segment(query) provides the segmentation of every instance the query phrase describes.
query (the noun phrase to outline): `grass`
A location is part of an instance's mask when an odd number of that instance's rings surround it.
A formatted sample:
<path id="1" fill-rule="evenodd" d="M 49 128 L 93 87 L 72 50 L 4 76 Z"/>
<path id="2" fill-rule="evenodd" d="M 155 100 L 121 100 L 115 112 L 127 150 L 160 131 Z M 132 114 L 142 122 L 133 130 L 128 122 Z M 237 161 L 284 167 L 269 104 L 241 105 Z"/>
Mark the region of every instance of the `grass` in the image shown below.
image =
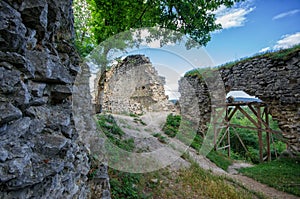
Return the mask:
<path id="1" fill-rule="evenodd" d="M 132 199 L 145 198 L 149 199 L 156 198 L 168 199 L 191 198 L 216 198 L 244 199 L 253 198 L 254 194 L 245 189 L 237 188 L 227 182 L 227 180 L 222 177 L 215 176 L 204 170 L 194 163 L 189 169 L 185 169 L 170 172 L 167 168 L 159 170 L 154 172 L 141 174 L 134 174 L 122 172 L 111 169 L 109 170 L 112 198 L 128 198 Z"/>
<path id="2" fill-rule="evenodd" d="M 262 54 L 257 54 L 251 57 L 242 58 L 232 62 L 229 62 L 215 68 L 200 68 L 189 71 L 183 76 L 188 77 L 197 77 L 200 79 L 204 78 L 202 74 L 205 73 L 207 76 L 208 71 L 213 70 L 219 69 L 223 69 L 230 68 L 240 63 L 244 63 L 249 61 L 253 59 L 260 58 L 269 58 L 275 60 L 281 60 L 283 61 L 288 60 L 293 56 L 300 51 L 300 45 L 295 45 L 294 47 L 286 49 L 284 49 L 276 51 L 272 51 L 266 52 Z"/>
<path id="3" fill-rule="evenodd" d="M 167 176 L 168 180 L 163 180 L 163 182 L 157 185 L 154 197 L 153 198 L 200 198 L 229 198 L 234 199 L 241 198 L 253 198 L 253 195 L 249 192 L 245 190 L 240 190 L 231 185 L 226 182 L 224 178 L 215 176 L 199 167 L 197 164 L 193 163 L 189 169 L 180 170 L 172 175 Z"/>
<path id="4" fill-rule="evenodd" d="M 165 143 L 165 145 L 168 141 L 167 138 L 159 133 L 156 133 L 152 135 L 157 138 L 161 143 Z"/>
<path id="5" fill-rule="evenodd" d="M 207 158 L 211 160 L 213 162 L 219 167 L 226 171 L 231 164 L 232 166 L 233 161 L 222 153 L 213 150 L 208 153 Z M 203 138 L 198 134 L 196 134 L 190 146 L 196 150 L 199 151 L 201 147 L 203 142 Z"/>
<path id="6" fill-rule="evenodd" d="M 219 152 L 212 150 L 207 156 L 207 158 L 211 160 L 213 162 L 219 167 L 226 171 L 227 171 L 228 167 L 233 164 L 233 160 L 232 160 L 223 154 Z"/>
<path id="7" fill-rule="evenodd" d="M 281 191 L 287 192 L 295 195 L 300 196 L 300 160 L 294 159 L 280 159 L 267 163 L 263 163 L 250 168 L 244 168 L 240 170 L 243 174 L 263 183 L 275 188 Z"/>
<path id="8" fill-rule="evenodd" d="M 216 68 L 222 69 L 229 68 L 230 68 L 239 63 L 243 63 L 252 60 L 250 59 L 263 58 L 270 58 L 274 60 L 284 60 L 282 61 L 289 60 L 296 52 L 297 54 L 300 50 L 300 45 L 295 45 L 294 47 L 286 49 L 284 49 L 276 51 L 272 51 L 261 54 L 258 54 L 252 57 L 243 58 L 232 62 L 227 63 Z"/>
<path id="9" fill-rule="evenodd" d="M 167 117 L 165 125 L 164 124 L 162 131 L 163 129 L 164 133 L 170 137 L 174 138 L 178 132 L 178 131 L 180 124 L 181 120 L 181 116 L 177 115 L 169 114 Z"/>
<path id="10" fill-rule="evenodd" d="M 163 131 L 170 137 L 174 137 L 177 135 L 179 127 L 184 128 L 186 125 L 188 128 L 188 124 L 185 120 L 181 122 L 181 116 L 177 115 L 169 114 L 167 118 L 166 123 L 163 128 Z M 213 150 L 206 156 L 219 167 L 226 171 L 228 168 L 233 162 L 233 161 L 223 154 Z M 190 146 L 198 151 L 199 151 L 203 142 L 203 138 L 198 134 L 195 134 L 191 143 L 189 139 L 187 140 L 183 140 L 187 137 L 184 137 L 178 136 L 176 137 L 184 143 L 189 144 L 190 142 Z M 184 131 L 185 131 L 189 130 L 185 128 Z"/>
<path id="11" fill-rule="evenodd" d="M 122 149 L 128 151 L 133 151 L 134 147 L 135 147 L 134 142 L 134 141 L 132 138 L 128 139 L 122 139 L 122 136 L 126 134 L 122 131 L 122 130 L 117 124 L 115 120 L 112 115 L 108 115 L 102 114 L 101 115 L 97 115 L 97 120 L 98 126 L 101 130 L 106 136 L 110 141 L 112 143 Z"/>
<path id="12" fill-rule="evenodd" d="M 204 170 L 194 163 L 193 162 L 191 168 L 171 172 L 166 168 L 153 172 L 140 174 L 123 172 L 110 168 L 109 169 L 111 192 L 112 198 L 124 198 L 138 199 L 143 198 L 147 199 L 154 198 L 170 198 L 174 199 L 179 198 L 230 198 L 234 199 L 241 198 L 253 198 L 255 194 L 239 186 L 235 187 L 235 184 L 228 184 L 228 180 L 222 177 L 215 176 L 209 172 Z M 97 117 L 99 126 L 108 138 L 117 145 L 122 148 L 129 151 L 133 149 L 134 145 L 134 142 L 121 138 L 125 134 L 118 126 L 112 115 L 98 115 Z M 156 132 L 154 136 L 162 139 L 167 138 Z M 89 177 L 93 178 L 93 172 L 97 169 L 91 169 Z M 190 160 L 188 156 L 186 160 Z"/>

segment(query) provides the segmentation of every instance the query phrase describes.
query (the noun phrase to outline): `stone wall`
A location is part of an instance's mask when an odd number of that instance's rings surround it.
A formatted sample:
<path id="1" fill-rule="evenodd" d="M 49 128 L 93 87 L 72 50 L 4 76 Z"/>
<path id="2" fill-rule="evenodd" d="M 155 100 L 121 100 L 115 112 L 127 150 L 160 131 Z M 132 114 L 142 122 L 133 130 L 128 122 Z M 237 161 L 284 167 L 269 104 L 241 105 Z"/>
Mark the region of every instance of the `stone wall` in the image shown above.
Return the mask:
<path id="1" fill-rule="evenodd" d="M 88 156 L 88 151 L 84 144 L 80 141 L 80 137 L 75 128 L 74 119 L 72 115 L 72 90 L 76 75 L 80 71 L 79 58 L 72 44 L 73 32 L 73 18 L 71 6 L 72 0 L 0 0 L 0 7 L 0 198 L 89 198 L 89 189 L 87 181 L 87 177 L 90 167 Z"/>
<path id="2" fill-rule="evenodd" d="M 111 69 L 101 76 L 98 85 L 96 97 L 96 107 L 104 112 L 121 113 L 128 113 L 141 114 L 147 111 L 159 111 L 168 110 L 173 105 L 168 102 L 168 98 L 165 94 L 164 87 L 164 78 L 160 77 L 148 58 L 141 55 L 130 55 L 118 64 L 113 66 Z"/>
<path id="3" fill-rule="evenodd" d="M 226 92 L 237 90 L 242 90 L 249 94 L 257 97 L 264 101 L 269 106 L 270 112 L 274 119 L 278 121 L 279 126 L 283 133 L 291 150 L 295 152 L 300 152 L 300 49 L 295 52 L 290 53 L 285 56 L 280 58 L 270 55 L 255 57 L 239 62 L 228 68 L 220 68 L 218 69 L 225 87 Z M 190 113 L 186 111 L 189 105 L 185 102 L 192 97 L 187 95 L 182 91 L 188 88 L 182 82 L 187 81 L 196 91 L 196 95 L 199 101 L 199 111 L 198 115 L 200 124 L 199 131 L 205 133 L 207 122 L 209 122 L 210 114 L 209 90 L 203 80 L 197 76 L 192 76 L 190 77 L 185 77 L 180 81 L 181 95 L 180 101 L 182 113 L 189 115 Z"/>
<path id="4" fill-rule="evenodd" d="M 189 121 L 193 122 L 193 128 L 198 130 L 198 133 L 203 136 L 204 136 L 207 130 L 207 125 L 210 120 L 211 102 L 209 96 L 209 91 L 207 86 L 204 81 L 202 81 L 196 76 L 192 76 L 190 77 L 184 77 L 179 80 L 179 91 L 181 96 L 179 99 L 180 111 L 182 116 Z"/>

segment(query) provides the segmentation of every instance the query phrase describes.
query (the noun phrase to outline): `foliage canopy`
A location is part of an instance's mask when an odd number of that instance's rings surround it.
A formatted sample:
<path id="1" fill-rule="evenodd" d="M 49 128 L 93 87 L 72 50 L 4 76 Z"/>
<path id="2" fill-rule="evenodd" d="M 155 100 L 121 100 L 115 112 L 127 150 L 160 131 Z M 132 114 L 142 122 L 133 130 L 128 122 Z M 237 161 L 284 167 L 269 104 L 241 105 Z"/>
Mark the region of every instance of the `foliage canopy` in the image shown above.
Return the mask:
<path id="1" fill-rule="evenodd" d="M 228 6 L 232 6 L 234 2 L 240 0 L 212 0 L 208 1 L 204 0 L 154 0 L 115 0 L 111 1 L 101 0 L 87 0 L 91 7 L 92 19 L 91 17 L 92 30 L 98 43 L 99 43 L 112 36 L 121 32 L 129 30 L 133 28 L 153 27 L 156 26 L 176 31 L 189 36 L 192 39 L 201 45 L 205 45 L 210 39 L 209 33 L 213 31 L 221 28 L 221 25 L 215 23 L 215 16 L 213 12 L 222 5 Z"/>

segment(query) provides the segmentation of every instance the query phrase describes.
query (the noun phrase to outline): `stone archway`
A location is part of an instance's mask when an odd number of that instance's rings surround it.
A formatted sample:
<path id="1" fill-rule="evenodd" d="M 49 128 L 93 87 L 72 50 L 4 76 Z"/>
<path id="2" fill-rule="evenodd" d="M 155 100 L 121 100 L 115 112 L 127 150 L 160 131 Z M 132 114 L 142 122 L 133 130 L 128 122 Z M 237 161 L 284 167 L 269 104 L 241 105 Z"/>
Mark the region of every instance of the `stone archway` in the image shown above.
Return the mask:
<path id="1" fill-rule="evenodd" d="M 291 151 L 298 153 L 300 152 L 300 50 L 297 50 L 291 53 L 287 53 L 284 57 L 280 58 L 272 57 L 272 54 L 254 57 L 237 63 L 230 67 L 222 67 L 218 69 L 225 86 L 226 93 L 232 90 L 243 90 L 249 94 L 257 97 L 265 102 L 269 106 L 270 112 L 274 120 L 277 120 L 280 128 L 284 132 L 283 136 L 288 140 L 287 143 Z M 209 123 L 211 109 L 210 102 L 209 91 L 204 80 L 195 75 L 193 76 L 185 77 L 179 81 L 181 95 L 180 102 L 182 114 L 186 115 L 190 115 L 188 102 L 190 97 L 185 90 L 189 88 L 182 82 L 187 81 L 196 91 L 196 97 L 198 101 L 199 112 L 197 116 L 199 119 L 199 126 L 198 130 L 202 133 L 206 132 L 208 121 Z"/>

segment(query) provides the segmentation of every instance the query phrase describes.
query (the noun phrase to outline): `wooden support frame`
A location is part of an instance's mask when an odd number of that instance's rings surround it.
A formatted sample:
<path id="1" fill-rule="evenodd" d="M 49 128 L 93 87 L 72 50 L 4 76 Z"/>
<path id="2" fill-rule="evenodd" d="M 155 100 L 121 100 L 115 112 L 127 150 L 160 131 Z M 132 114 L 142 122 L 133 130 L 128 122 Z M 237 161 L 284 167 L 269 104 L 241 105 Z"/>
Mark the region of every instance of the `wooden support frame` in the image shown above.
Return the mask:
<path id="1" fill-rule="evenodd" d="M 217 137 L 221 130 L 219 127 L 218 130 L 214 128 L 215 135 L 214 136 L 214 142 L 215 150 L 227 149 L 228 157 L 230 157 L 230 152 L 231 148 L 230 141 L 230 127 L 237 128 L 244 128 L 254 130 L 258 131 L 257 132 L 259 144 L 259 158 L 261 163 L 265 160 L 271 161 L 271 147 L 270 142 L 274 142 L 272 134 L 281 134 L 281 131 L 276 131 L 270 128 L 269 123 L 269 110 L 267 105 L 261 102 L 242 103 L 238 103 L 227 103 L 225 107 L 226 107 L 226 113 L 224 118 L 226 125 L 226 129 L 220 140 L 217 143 Z M 233 117 L 238 110 L 255 126 L 244 126 L 236 124 L 231 124 L 230 122 Z M 242 140 L 237 131 L 234 130 L 234 134 L 238 137 L 239 140 L 246 152 L 249 151 L 245 145 Z M 267 154 L 266 157 L 263 157 L 264 151 L 264 146 L 262 133 L 266 131 L 266 148 L 265 150 Z M 244 106 L 248 107 L 254 114 L 256 119 L 253 119 L 243 108 Z M 216 116 L 213 121 L 216 122 L 217 119 L 222 116 L 223 111 L 222 109 L 219 113 L 215 110 Z M 224 141 L 225 137 L 227 137 L 226 141 L 228 145 L 218 148 L 219 145 Z M 224 108 L 224 105 L 218 108 Z M 276 158 L 277 156 L 276 150 L 275 152 Z M 219 107 L 213 107 L 216 109 Z"/>

